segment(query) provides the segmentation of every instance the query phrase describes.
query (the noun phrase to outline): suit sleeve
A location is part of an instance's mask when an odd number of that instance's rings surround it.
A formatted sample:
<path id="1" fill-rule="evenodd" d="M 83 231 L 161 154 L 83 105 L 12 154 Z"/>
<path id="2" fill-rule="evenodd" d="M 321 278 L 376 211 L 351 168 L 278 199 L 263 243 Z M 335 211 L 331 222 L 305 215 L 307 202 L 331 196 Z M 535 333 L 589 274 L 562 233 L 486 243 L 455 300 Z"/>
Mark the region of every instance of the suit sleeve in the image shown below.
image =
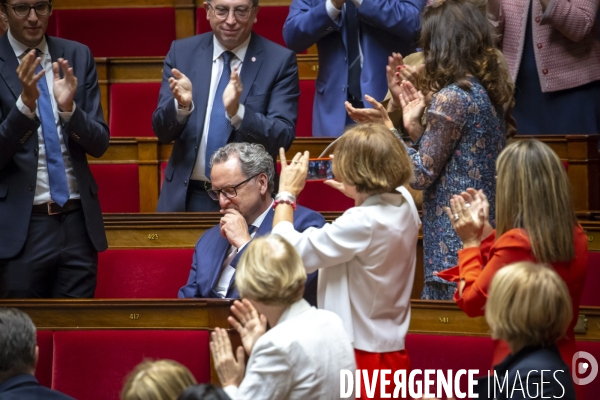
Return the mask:
<path id="1" fill-rule="evenodd" d="M 541 24 L 548 24 L 559 31 L 566 37 L 574 42 L 579 42 L 588 36 L 594 26 L 598 10 L 600 4 L 600 0 L 551 0 L 548 6 L 542 15 Z"/>
<path id="2" fill-rule="evenodd" d="M 340 30 L 340 25 L 333 21 L 327 13 L 326 8 L 325 1 L 320 2 L 317 6 L 311 6 L 310 0 L 293 0 L 291 4 L 289 13 L 284 24 L 283 31 L 283 36 L 287 46 L 295 52 L 300 53 L 317 42 L 321 38 L 332 32 Z"/>
<path id="3" fill-rule="evenodd" d="M 197 281 L 198 259 L 198 249 L 202 246 L 201 242 L 202 240 L 202 236 L 198 242 L 196 246 L 195 250 L 193 254 L 192 264 L 189 276 L 186 285 L 181 288 L 178 293 L 178 298 L 188 298 L 201 297 L 199 293 L 199 287 Z"/>
<path id="4" fill-rule="evenodd" d="M 363 0 L 361 5 L 358 9 L 358 14 L 359 18 L 367 23 L 383 30 L 392 35 L 396 36 L 402 40 L 410 42 L 416 40 L 420 27 L 421 12 L 425 5 L 425 0 Z"/>
<path id="5" fill-rule="evenodd" d="M 175 108 L 174 98 L 170 88 L 168 80 L 172 75 L 171 70 L 176 67 L 176 47 L 175 42 L 173 42 L 164 62 L 161 85 L 158 102 L 158 107 L 154 112 L 152 118 L 152 126 L 155 133 L 159 140 L 163 143 L 169 143 L 179 138 L 187 124 L 177 122 L 177 111 Z"/>
<path id="6" fill-rule="evenodd" d="M 89 48 L 85 48 L 87 62 L 85 64 L 87 69 L 85 73 L 84 92 L 82 97 L 76 95 L 75 101 L 76 107 L 68 123 L 63 126 L 64 131 L 69 135 L 69 140 L 76 143 L 87 153 L 97 158 L 102 156 L 108 148 L 109 142 L 109 128 L 104 120 L 100 97 L 100 93 L 97 74 L 94 60 Z M 77 69 L 78 65 L 73 65 L 73 70 Z"/>
<path id="7" fill-rule="evenodd" d="M 21 113 L 15 105 L 7 115 L 3 115 L 0 108 L 0 171 L 7 166 L 15 154 L 32 136 L 36 135 L 40 124 L 39 118 L 32 119 Z"/>
<path id="8" fill-rule="evenodd" d="M 282 65 L 269 97 L 266 113 L 253 111 L 248 97 L 245 102 L 245 113 L 240 127 L 235 133 L 236 141 L 262 144 L 270 154 L 277 154 L 280 148 L 289 149 L 295 137 L 295 129 L 298 110 L 299 87 L 298 68 L 295 54 L 291 52 L 286 52 L 288 55 Z"/>

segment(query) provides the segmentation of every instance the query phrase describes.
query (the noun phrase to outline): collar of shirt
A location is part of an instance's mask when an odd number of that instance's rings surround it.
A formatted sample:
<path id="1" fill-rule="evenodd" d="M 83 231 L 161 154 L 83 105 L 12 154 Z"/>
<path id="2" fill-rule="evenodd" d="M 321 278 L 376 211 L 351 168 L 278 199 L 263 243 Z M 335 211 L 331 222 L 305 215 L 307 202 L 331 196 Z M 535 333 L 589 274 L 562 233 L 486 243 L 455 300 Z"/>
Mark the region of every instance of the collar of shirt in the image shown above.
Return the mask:
<path id="1" fill-rule="evenodd" d="M 213 62 L 219 58 L 224 51 L 230 51 L 235 54 L 238 59 L 243 63 L 244 58 L 250 41 L 251 35 L 239 46 L 231 50 L 226 49 L 218 40 L 213 34 Z"/>
<path id="2" fill-rule="evenodd" d="M 289 306 L 283 313 L 278 320 L 276 326 L 303 313 L 311 309 L 313 307 L 304 299 L 300 299 L 294 303 Z"/>
<path id="3" fill-rule="evenodd" d="M 16 40 L 8 29 L 8 38 L 9 42 L 16 56 L 19 61 L 30 48 Z M 45 35 L 41 41 L 36 48 L 46 57 L 49 53 L 48 45 Z"/>
<path id="4" fill-rule="evenodd" d="M 250 225 L 256 226 L 257 230 L 259 229 L 268 212 L 272 209 L 274 201 L 272 201 L 269 207 L 258 217 L 257 217 L 255 221 L 253 221 Z"/>

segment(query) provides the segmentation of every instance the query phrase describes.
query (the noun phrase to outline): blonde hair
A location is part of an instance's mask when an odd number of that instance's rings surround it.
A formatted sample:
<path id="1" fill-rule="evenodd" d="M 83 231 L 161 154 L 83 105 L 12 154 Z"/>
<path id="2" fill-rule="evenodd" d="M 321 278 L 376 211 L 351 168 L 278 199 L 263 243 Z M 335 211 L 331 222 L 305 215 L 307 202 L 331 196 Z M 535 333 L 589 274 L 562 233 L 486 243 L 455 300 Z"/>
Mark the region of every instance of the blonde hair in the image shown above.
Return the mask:
<path id="1" fill-rule="evenodd" d="M 189 386 L 197 384 L 196 380 L 189 370 L 181 364 L 172 360 L 158 360 L 156 361 L 145 361 L 137 365 L 135 369 L 129 374 L 121 394 L 121 400 L 176 400 L 179 395 Z"/>
<path id="2" fill-rule="evenodd" d="M 519 262 L 502 268 L 494 275 L 485 308 L 485 317 L 494 339 L 501 339 L 511 344 L 519 344 L 525 346 L 533 346 L 540 345 L 546 347 L 553 345 L 558 339 L 564 335 L 572 319 L 572 305 L 570 295 L 566 285 L 562 279 L 550 266 L 528 262 Z"/>
<path id="3" fill-rule="evenodd" d="M 384 125 L 375 123 L 366 123 L 356 125 L 348 129 L 336 144 L 333 162 L 333 172 L 337 179 L 354 186 L 358 192 L 377 194 L 391 192 L 396 188 L 410 182 L 413 177 L 413 168 L 412 163 L 404 146 L 398 138 L 388 129 Z"/>
<path id="4" fill-rule="evenodd" d="M 235 281 L 241 297 L 271 305 L 289 305 L 301 299 L 304 292 L 304 287 L 307 277 L 301 258 L 292 245 L 280 236 L 274 234 L 255 239 L 251 242 L 238 263 Z"/>
<path id="5" fill-rule="evenodd" d="M 525 230 L 530 241 L 533 253 L 537 261 L 547 263 L 572 260 L 575 256 L 573 231 L 578 221 L 572 204 L 571 186 L 564 167 L 558 156 L 546 144 L 534 139 L 524 139 L 510 144 L 501 153 L 496 162 L 497 175 L 496 208 L 497 237 L 512 229 L 521 228 Z"/>

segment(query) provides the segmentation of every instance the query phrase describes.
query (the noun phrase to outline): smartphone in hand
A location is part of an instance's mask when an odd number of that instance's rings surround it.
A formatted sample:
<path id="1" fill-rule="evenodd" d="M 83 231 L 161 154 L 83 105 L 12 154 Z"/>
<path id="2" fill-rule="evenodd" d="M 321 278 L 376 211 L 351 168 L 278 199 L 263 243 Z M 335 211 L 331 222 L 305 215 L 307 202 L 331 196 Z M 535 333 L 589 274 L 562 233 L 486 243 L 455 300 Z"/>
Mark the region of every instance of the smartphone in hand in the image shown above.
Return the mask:
<path id="1" fill-rule="evenodd" d="M 307 180 L 319 180 L 334 179 L 332 168 L 332 159 L 328 158 L 319 158 L 317 159 L 309 159 L 308 171 Z"/>

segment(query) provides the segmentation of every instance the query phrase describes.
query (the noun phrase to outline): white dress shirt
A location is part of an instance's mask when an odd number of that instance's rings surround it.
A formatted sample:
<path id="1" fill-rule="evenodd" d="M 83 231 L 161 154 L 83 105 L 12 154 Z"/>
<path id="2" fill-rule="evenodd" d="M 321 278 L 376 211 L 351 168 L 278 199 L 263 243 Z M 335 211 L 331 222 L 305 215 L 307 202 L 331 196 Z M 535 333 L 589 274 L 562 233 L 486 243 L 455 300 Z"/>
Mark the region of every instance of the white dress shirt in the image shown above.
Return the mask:
<path id="1" fill-rule="evenodd" d="M 238 249 L 231 244 L 228 250 L 228 254 L 223 263 L 221 275 L 219 280 L 216 286 L 215 291 L 224 298 L 232 282 L 231 282 L 236 269 L 231 266 L 231 262 L 235 259 L 239 251 L 243 249 L 249 242 L 247 242 Z M 257 231 L 261 224 L 272 207 L 273 203 L 250 225 L 257 228 L 250 234 L 252 240 L 255 236 Z"/>
<path id="2" fill-rule="evenodd" d="M 52 62 L 51 57 L 45 36 L 37 47 L 41 54 L 41 65 L 45 72 L 45 76 L 50 96 L 53 111 L 61 148 L 62 155 L 66 173 L 68 186 L 70 195 L 70 199 L 80 199 L 78 186 L 70 160 L 69 155 L 63 136 L 63 131 L 61 121 L 66 124 L 70 119 L 73 112 L 59 112 L 56 100 L 53 94 L 53 81 L 54 77 L 52 69 Z M 52 201 L 50 193 L 49 180 L 46 159 L 45 143 L 41 124 L 38 130 L 38 161 L 36 186 L 33 204 L 35 205 L 47 203 Z M 20 64 L 22 59 L 30 48 L 16 40 L 9 30 L 8 33 L 8 40 Z M 23 102 L 20 95 L 15 105 L 22 113 L 30 118 L 39 117 L 39 107 L 36 107 L 35 113 L 30 110 Z M 73 111 L 75 111 L 75 104 L 73 104 Z"/>
<path id="3" fill-rule="evenodd" d="M 410 319 L 410 299 L 415 273 L 417 241 L 420 224 L 418 212 L 411 195 L 404 187 L 400 187 L 397 194 L 388 193 L 370 196 L 360 206 L 351 208 L 333 222 L 320 228 L 310 228 L 301 233 L 296 231 L 290 222 L 281 222 L 273 228 L 272 233 L 281 235 L 293 245 L 299 253 L 308 273 L 319 270 L 317 301 L 319 307 L 339 314 L 355 349 L 377 353 L 403 350 Z"/>
<path id="4" fill-rule="evenodd" d="M 325 310 L 318 310 L 310 306 L 306 300 L 301 299 L 289 307 L 281 316 L 278 323 L 256 341 L 249 358 L 244 378 L 239 387 L 228 386 L 223 389 L 231 399 L 274 400 L 292 399 L 303 400 L 331 400 L 340 398 L 340 370 L 345 368 L 353 372 L 356 368 L 353 348 L 344 331 L 340 318 L 335 314 Z"/>
<path id="5" fill-rule="evenodd" d="M 211 80 L 202 136 L 199 151 L 193 171 L 190 179 L 194 180 L 209 181 L 209 177 L 207 177 L 205 172 L 206 152 L 210 121 L 211 112 L 218 84 L 222 74 L 224 63 L 222 55 L 227 49 L 213 36 L 213 64 L 211 70 Z M 236 48 L 230 51 L 236 56 L 230 60 L 231 72 L 237 66 L 240 77 L 244 58 L 246 53 L 251 36 L 249 36 L 246 41 Z M 225 112 L 225 117 L 230 121 L 232 126 L 236 129 L 240 128 L 245 112 L 245 108 L 243 104 L 239 104 L 238 113 L 230 118 Z M 177 119 L 180 124 L 186 122 L 194 108 L 194 104 L 187 110 L 179 107 L 177 100 L 175 100 L 175 107 L 177 111 Z M 219 102 L 223 99 L 217 99 Z"/>

